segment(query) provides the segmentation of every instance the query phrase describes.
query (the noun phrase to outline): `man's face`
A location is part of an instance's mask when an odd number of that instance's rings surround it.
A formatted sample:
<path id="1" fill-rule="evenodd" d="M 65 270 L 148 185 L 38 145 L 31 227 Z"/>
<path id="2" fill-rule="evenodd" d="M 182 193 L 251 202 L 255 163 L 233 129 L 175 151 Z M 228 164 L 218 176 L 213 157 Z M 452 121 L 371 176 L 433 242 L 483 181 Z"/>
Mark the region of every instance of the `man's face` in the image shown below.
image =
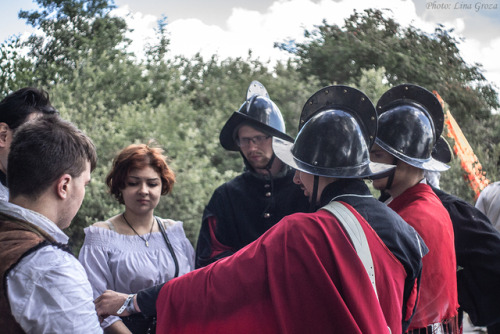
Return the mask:
<path id="1" fill-rule="evenodd" d="M 299 185 L 304 192 L 304 195 L 309 198 L 309 201 L 312 202 L 313 200 L 312 196 L 313 196 L 314 179 L 314 175 L 304 172 L 297 170 L 296 169 L 293 181 L 295 184 Z M 327 185 L 336 179 L 333 178 L 318 177 L 318 187 L 316 197 L 316 199 L 314 199 L 314 203 L 318 203 L 320 201 L 321 195 L 324 189 Z"/>
<path id="2" fill-rule="evenodd" d="M 85 169 L 80 176 L 72 178 L 70 184 L 69 184 L 67 210 L 66 214 L 62 216 L 60 221 L 58 225 L 60 229 L 64 229 L 68 227 L 80 208 L 84 198 L 85 197 L 86 187 L 90 182 L 91 178 L 90 167 L 90 162 L 87 161 L 85 165 Z"/>
<path id="3" fill-rule="evenodd" d="M 238 131 L 238 137 L 240 149 L 243 154 L 251 166 L 255 169 L 264 169 L 271 159 L 273 155 L 272 142 L 272 137 L 261 132 L 248 125 L 242 125 Z"/>
<path id="4" fill-rule="evenodd" d="M 374 144 L 370 152 L 370 160 L 374 162 L 387 164 L 392 165 L 394 162 L 394 158 L 391 154 L 384 150 L 378 145 Z M 386 188 L 388 177 L 378 179 L 374 179 L 373 184 L 374 188 L 378 190 L 383 190 Z"/>

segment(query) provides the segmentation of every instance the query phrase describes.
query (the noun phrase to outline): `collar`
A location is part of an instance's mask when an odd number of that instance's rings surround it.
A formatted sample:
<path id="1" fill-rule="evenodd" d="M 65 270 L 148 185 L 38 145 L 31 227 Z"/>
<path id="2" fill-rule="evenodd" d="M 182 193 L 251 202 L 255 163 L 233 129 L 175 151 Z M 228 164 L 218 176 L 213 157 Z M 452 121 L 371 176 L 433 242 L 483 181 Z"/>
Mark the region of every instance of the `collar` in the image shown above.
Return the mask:
<path id="1" fill-rule="evenodd" d="M 8 202 L 0 201 L 0 212 L 17 219 L 25 221 L 37 226 L 42 229 L 55 239 L 58 243 L 66 244 L 68 243 L 69 237 L 53 222 L 46 217 L 34 211 L 24 208 L 12 203 Z"/>
<path id="2" fill-rule="evenodd" d="M 391 196 L 388 196 L 388 197 L 381 196 L 380 200 L 383 201 L 384 204 L 388 205 L 395 199 Z M 428 183 L 426 179 L 427 178 L 423 178 L 418 184 L 428 184 Z"/>
<path id="3" fill-rule="evenodd" d="M 343 197 L 373 197 L 368 187 L 363 180 L 359 179 L 337 179 L 337 180 L 327 185 L 324 189 L 321 195 L 320 205 L 321 207 L 327 204 L 333 200 L 342 200 Z"/>
<path id="4" fill-rule="evenodd" d="M 252 167 L 249 167 L 249 164 L 245 164 L 246 166 L 245 170 L 255 176 L 256 178 L 266 180 L 270 180 L 270 178 L 269 174 L 265 174 L 256 172 Z M 291 169 L 290 167 L 283 163 L 283 165 L 281 169 L 278 173 L 272 175 L 273 180 L 274 179 L 281 178 L 287 175 L 288 173 Z"/>

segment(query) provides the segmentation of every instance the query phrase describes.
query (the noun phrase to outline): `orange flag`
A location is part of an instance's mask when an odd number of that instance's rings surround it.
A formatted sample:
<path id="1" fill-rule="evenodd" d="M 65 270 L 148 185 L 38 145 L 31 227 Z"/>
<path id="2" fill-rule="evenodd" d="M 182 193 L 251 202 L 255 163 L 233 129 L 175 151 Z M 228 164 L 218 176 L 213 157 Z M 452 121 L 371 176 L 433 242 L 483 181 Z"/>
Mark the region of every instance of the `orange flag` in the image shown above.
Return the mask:
<path id="1" fill-rule="evenodd" d="M 461 162 L 461 166 L 465 173 L 464 177 L 468 182 L 470 186 L 475 193 L 475 197 L 477 198 L 482 190 L 489 184 L 489 180 L 485 177 L 485 172 L 482 171 L 482 167 L 471 147 L 451 113 L 449 108 L 445 108 L 444 102 L 437 92 L 433 91 L 434 95 L 438 98 L 443 108 L 445 116 L 445 125 L 447 136 L 454 140 L 454 144 L 453 149 L 455 153 L 459 158 Z"/>

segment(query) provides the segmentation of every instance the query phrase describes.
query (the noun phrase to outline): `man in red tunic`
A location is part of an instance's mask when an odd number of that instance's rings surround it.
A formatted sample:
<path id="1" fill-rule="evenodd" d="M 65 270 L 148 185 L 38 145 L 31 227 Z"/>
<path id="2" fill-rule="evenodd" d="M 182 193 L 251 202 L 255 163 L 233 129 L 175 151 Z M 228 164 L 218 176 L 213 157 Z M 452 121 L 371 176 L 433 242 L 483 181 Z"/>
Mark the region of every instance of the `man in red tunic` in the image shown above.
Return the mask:
<path id="1" fill-rule="evenodd" d="M 437 171 L 447 170 L 447 166 L 431 157 L 432 150 L 443 129 L 443 113 L 440 103 L 433 94 L 419 86 L 406 84 L 392 88 L 381 97 L 377 105 L 379 116 L 379 127 L 376 142 L 371 151 L 371 160 L 396 165 L 396 169 L 386 178 L 374 180 L 374 187 L 390 195 L 386 202 L 394 210 L 421 235 L 430 252 L 424 257 L 420 292 L 417 309 L 409 328 L 409 333 L 459 333 L 457 314 L 458 305 L 456 275 L 456 266 L 453 229 L 449 214 L 424 178 L 424 170 Z"/>
<path id="2" fill-rule="evenodd" d="M 313 213 L 298 213 L 287 216 L 256 240 L 231 256 L 170 281 L 164 285 L 129 296 L 107 291 L 95 301 L 98 314 L 104 316 L 117 313 L 118 307 L 125 315 L 134 310 L 149 314 L 157 312 L 157 333 L 387 333 L 402 333 L 403 288 L 407 274 L 404 268 L 358 211 L 345 201 L 339 202 L 335 198 L 350 197 L 355 201 L 358 196 L 347 193 L 340 188 L 334 192 L 324 190 L 333 187 L 342 180 L 353 181 L 369 177 L 386 175 L 391 166 L 369 162 L 369 149 L 376 134 L 376 112 L 370 100 L 358 90 L 343 86 L 332 86 L 319 90 L 305 105 L 315 104 L 301 119 L 305 122 L 294 143 L 277 138 L 273 138 L 273 147 L 278 158 L 297 169 L 296 179 L 313 204 L 322 202 L 323 208 Z M 398 240 L 406 227 L 411 230 L 417 244 L 419 239 L 414 230 L 402 221 L 393 235 Z M 427 251 L 424 244 L 420 252 Z M 417 265 L 421 265 L 419 253 Z"/>

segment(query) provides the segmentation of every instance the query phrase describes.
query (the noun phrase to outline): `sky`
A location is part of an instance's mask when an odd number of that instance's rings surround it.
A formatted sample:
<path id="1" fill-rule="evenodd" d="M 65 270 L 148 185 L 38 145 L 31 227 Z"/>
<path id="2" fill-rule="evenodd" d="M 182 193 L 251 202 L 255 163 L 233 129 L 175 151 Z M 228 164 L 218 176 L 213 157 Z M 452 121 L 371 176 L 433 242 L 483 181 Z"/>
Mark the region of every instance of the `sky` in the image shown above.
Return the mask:
<path id="1" fill-rule="evenodd" d="M 171 54 L 181 54 L 189 57 L 198 52 L 203 56 L 208 57 L 215 53 L 222 57 L 246 57 L 250 48 L 253 56 L 272 63 L 287 58 L 288 54 L 273 47 L 274 43 L 292 39 L 303 41 L 304 29 L 313 29 L 324 20 L 329 24 L 337 24 L 342 27 L 344 21 L 354 10 L 361 11 L 368 8 L 388 9 L 395 20 L 403 26 L 411 25 L 431 34 L 439 23 L 447 29 L 454 29 L 453 36 L 462 41 L 459 45 L 460 52 L 465 61 L 470 64 L 481 63 L 486 79 L 500 91 L 500 0 L 298 0 L 115 0 L 116 8 L 112 14 L 125 17 L 129 26 L 135 30 L 129 36 L 133 41 L 131 48 L 137 54 L 141 54 L 145 44 L 152 43 L 157 22 L 164 15 L 167 19 L 167 29 L 171 42 L 170 46 Z M 0 0 L 0 8 L 3 14 L 0 26 L 0 41 L 6 40 L 9 36 L 30 33 L 34 30 L 17 17 L 19 10 L 34 10 L 38 6 L 30 0 Z"/>

